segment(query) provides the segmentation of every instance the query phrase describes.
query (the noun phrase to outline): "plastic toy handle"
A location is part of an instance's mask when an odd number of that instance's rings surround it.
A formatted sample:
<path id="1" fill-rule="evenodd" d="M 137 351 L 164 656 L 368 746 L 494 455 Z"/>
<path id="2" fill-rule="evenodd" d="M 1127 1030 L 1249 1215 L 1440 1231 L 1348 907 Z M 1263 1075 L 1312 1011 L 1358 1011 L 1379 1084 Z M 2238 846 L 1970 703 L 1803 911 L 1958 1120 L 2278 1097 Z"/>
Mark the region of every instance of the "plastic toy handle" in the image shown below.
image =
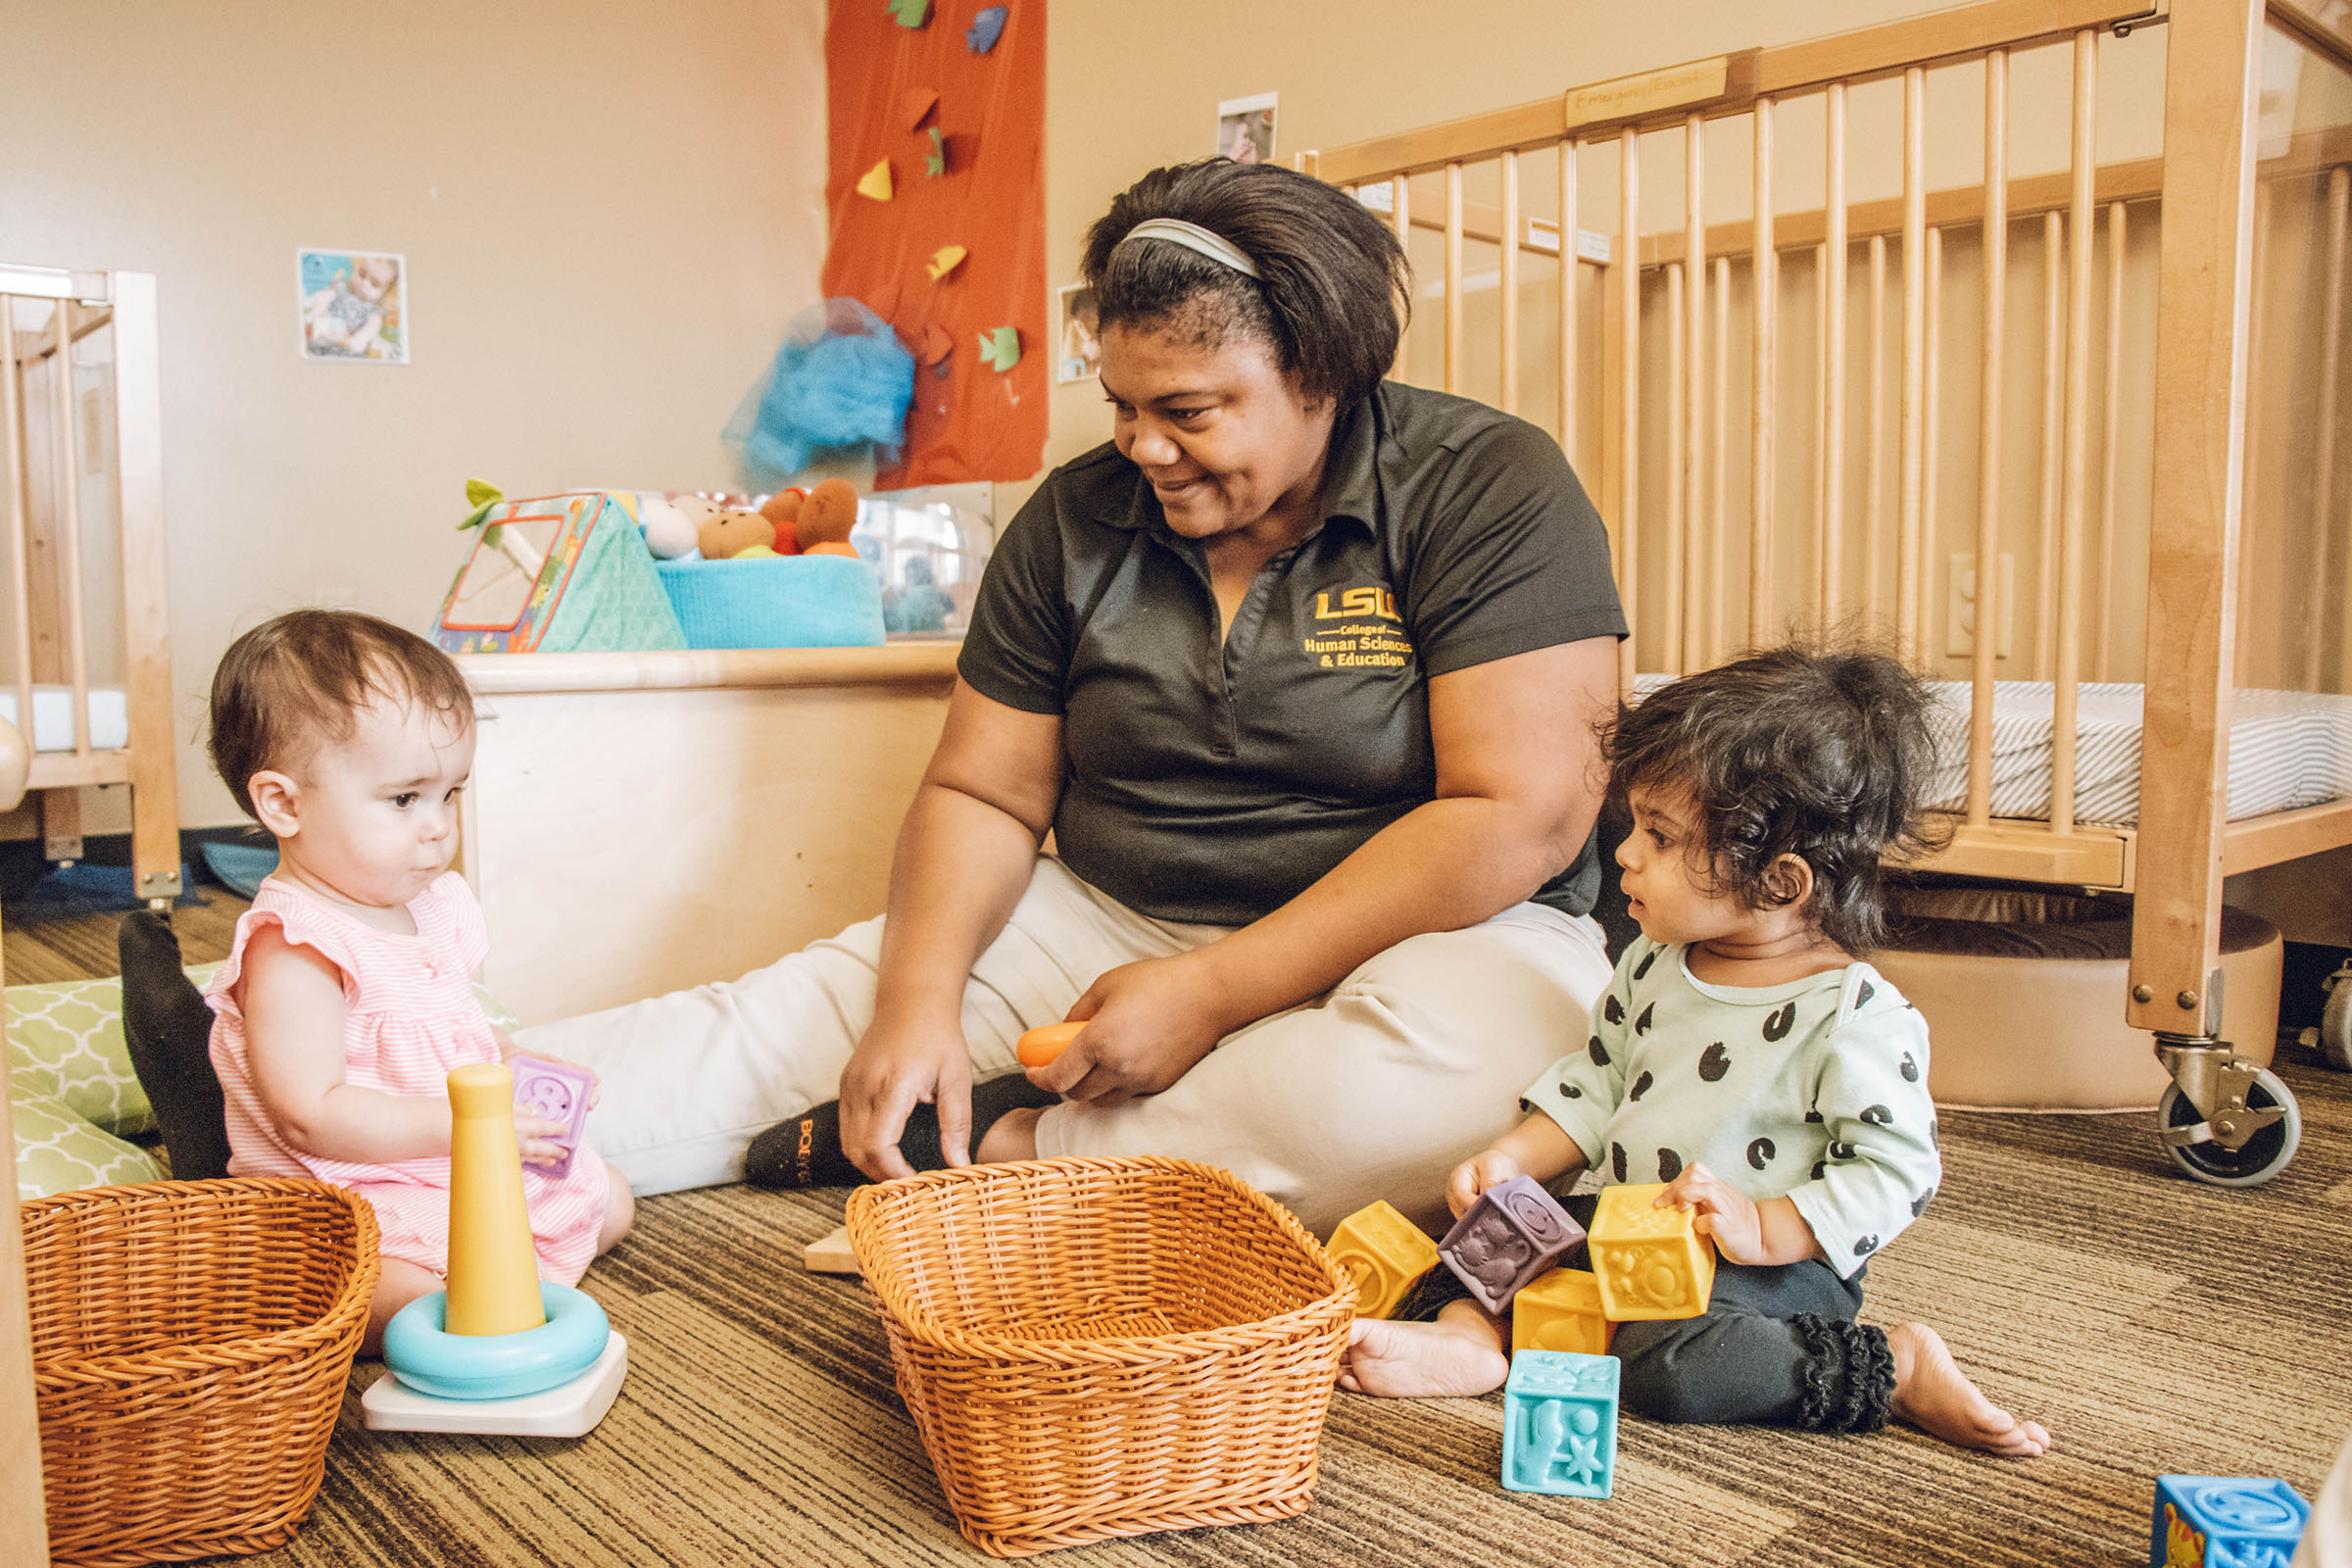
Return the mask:
<path id="1" fill-rule="evenodd" d="M 1016 1057 L 1024 1067 L 1040 1067 L 1054 1061 L 1085 1027 L 1084 1022 L 1066 1022 L 1030 1030 L 1021 1035 L 1016 1045 Z"/>

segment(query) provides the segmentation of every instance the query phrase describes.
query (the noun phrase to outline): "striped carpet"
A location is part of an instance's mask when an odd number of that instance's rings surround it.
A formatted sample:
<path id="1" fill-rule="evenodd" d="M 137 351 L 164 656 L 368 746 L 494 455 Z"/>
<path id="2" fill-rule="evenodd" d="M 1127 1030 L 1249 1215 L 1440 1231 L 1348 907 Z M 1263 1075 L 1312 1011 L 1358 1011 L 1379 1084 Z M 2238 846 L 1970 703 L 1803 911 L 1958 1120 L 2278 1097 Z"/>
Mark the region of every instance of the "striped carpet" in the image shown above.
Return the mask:
<path id="1" fill-rule="evenodd" d="M 1499 1489 L 1500 1400 L 1388 1401 L 1339 1395 L 1327 1428 L 1316 1504 L 1284 1524 L 1158 1536 L 1057 1554 L 1074 1564 L 1525 1564 L 2118 1566 L 2145 1562 L 2152 1477 L 2161 1472 L 2280 1475 L 2310 1496 L 2352 1425 L 2352 1337 L 2345 1314 L 2347 1210 L 2352 1207 L 2352 1085 L 2289 1046 L 2281 1065 L 2307 1115 L 2302 1154 L 2272 1186 L 2242 1195 L 2177 1180 L 2152 1145 L 2148 1117 L 1944 1117 L 1945 1187 L 1931 1213 L 1871 1268 L 1869 1317 L 1932 1320 L 1995 1398 L 2051 1426 L 2058 1451 L 2023 1464 L 1969 1457 L 1906 1429 L 1868 1439 L 1625 1422 L 1613 1501 L 1522 1496 Z M 631 1342 L 631 1376 L 606 1424 L 578 1443 L 371 1435 L 359 1428 L 356 1383 L 312 1523 L 270 1565 L 502 1565 L 969 1564 L 984 1560 L 955 1534 L 892 1384 L 883 1338 L 855 1284 L 800 1271 L 800 1248 L 838 1223 L 840 1192 L 785 1197 L 730 1187 L 645 1201 L 636 1232 L 586 1280 Z"/>

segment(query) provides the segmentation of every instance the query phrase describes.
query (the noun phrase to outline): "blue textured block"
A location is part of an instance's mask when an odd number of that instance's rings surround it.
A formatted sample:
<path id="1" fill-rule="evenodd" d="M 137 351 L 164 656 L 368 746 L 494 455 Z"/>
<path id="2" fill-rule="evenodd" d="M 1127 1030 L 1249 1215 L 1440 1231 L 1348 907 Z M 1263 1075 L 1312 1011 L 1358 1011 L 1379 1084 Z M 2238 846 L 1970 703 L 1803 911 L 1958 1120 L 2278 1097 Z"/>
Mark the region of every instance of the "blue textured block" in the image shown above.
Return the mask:
<path id="1" fill-rule="evenodd" d="M 1513 1356 L 1505 1393 L 1505 1421 L 1501 1480 L 1507 1490 L 1602 1498 L 1611 1496 L 1617 1443 L 1620 1363 L 1615 1358 L 1563 1351 L 1524 1350 Z"/>
<path id="2" fill-rule="evenodd" d="M 2277 1479 L 2167 1475 L 2158 1478 L 2153 1512 L 2150 1568 L 2288 1568 L 2310 1513 L 2310 1506 L 2292 1487 Z"/>

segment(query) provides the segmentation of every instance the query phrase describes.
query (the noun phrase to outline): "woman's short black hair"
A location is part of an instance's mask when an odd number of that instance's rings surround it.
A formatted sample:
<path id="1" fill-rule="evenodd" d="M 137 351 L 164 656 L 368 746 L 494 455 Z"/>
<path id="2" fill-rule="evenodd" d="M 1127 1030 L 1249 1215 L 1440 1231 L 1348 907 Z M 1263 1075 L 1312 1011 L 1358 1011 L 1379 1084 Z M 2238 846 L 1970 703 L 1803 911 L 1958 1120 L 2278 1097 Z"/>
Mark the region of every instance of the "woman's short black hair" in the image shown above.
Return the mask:
<path id="1" fill-rule="evenodd" d="M 1814 888 L 1804 913 L 1822 936 L 1848 953 L 1868 953 L 1883 935 L 1882 857 L 1908 858 L 1934 842 L 1922 821 L 1922 797 L 1936 759 L 1928 715 L 1935 699 L 1921 680 L 1891 657 L 1861 651 L 1822 652 L 1791 646 L 1756 653 L 1667 685 L 1618 712 L 1605 737 L 1610 804 L 1623 811 L 1633 789 L 1687 795 L 1695 812 L 1701 881 L 1756 909 L 1784 906 L 1790 898 L 1770 868 L 1782 855 L 1795 855 L 1811 867 Z"/>
<path id="2" fill-rule="evenodd" d="M 1343 412 L 1373 392 L 1395 360 L 1409 294 L 1409 269 L 1403 250 L 1382 220 L 1335 186 L 1284 168 L 1219 158 L 1154 170 L 1118 196 L 1088 233 L 1081 271 L 1098 304 L 1100 332 L 1122 324 L 1180 334 L 1208 347 L 1245 335 L 1269 344 L 1278 365 L 1309 398 L 1330 398 Z M 1150 219 L 1178 219 L 1211 230 L 1245 253 L 1263 274 L 1256 279 L 1174 242 L 1151 238 L 1120 246 L 1130 229 Z"/>

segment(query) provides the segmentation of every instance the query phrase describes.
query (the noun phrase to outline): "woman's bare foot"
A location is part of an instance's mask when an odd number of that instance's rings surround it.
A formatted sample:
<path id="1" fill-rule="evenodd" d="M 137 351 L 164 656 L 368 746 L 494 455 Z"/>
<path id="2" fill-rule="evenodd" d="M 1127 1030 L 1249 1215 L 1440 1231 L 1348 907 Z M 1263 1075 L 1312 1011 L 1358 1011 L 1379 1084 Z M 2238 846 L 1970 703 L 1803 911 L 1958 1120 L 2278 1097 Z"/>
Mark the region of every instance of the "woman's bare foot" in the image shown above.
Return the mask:
<path id="1" fill-rule="evenodd" d="M 1939 1334 L 1922 1323 L 1907 1323 L 1886 1330 L 1895 1370 L 1892 1409 L 1899 1418 L 1954 1445 L 2005 1456 L 2024 1457 L 2039 1455 L 2051 1446 L 2048 1432 L 2036 1422 L 2020 1421 L 1995 1405 L 1961 1372 Z"/>
<path id="2" fill-rule="evenodd" d="M 1044 1110 L 1037 1107 L 1017 1107 L 1004 1112 L 984 1136 L 973 1156 L 975 1163 L 994 1163 L 1033 1159 L 1037 1157 L 1036 1128 Z"/>
<path id="3" fill-rule="evenodd" d="M 1430 1397 L 1476 1396 L 1502 1385 L 1510 1367 L 1494 1321 L 1469 1302 L 1450 1303 L 1433 1323 L 1404 1323 L 1359 1318 L 1351 1325 L 1350 1343 L 1337 1379 L 1342 1389 L 1382 1396 Z"/>

